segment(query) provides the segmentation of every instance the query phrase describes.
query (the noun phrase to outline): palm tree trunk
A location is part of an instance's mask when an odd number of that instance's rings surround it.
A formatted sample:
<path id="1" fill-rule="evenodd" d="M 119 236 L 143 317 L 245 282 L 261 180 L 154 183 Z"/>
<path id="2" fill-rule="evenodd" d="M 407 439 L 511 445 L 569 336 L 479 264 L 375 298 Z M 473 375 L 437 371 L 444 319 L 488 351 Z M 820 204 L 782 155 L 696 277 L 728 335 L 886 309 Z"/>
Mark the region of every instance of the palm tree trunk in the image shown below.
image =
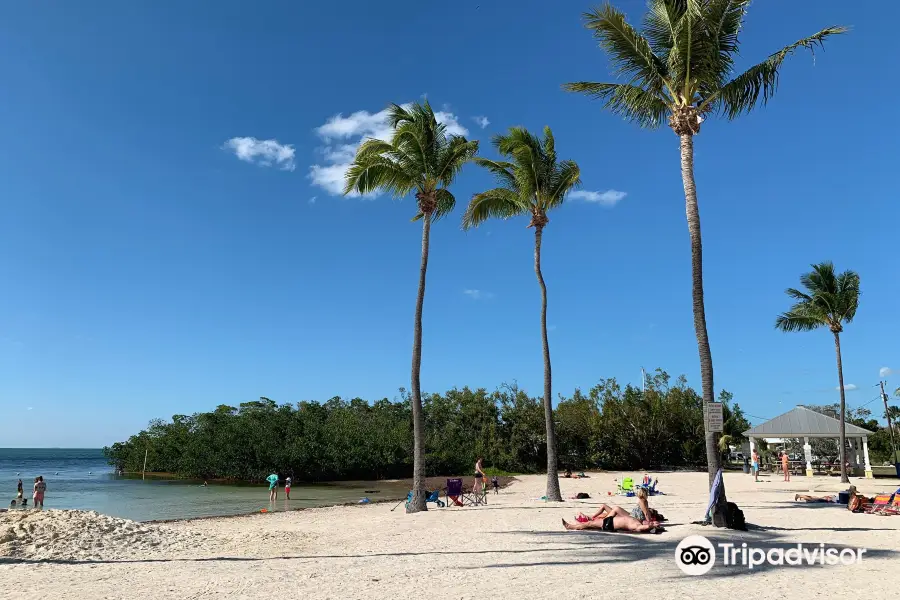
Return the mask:
<path id="1" fill-rule="evenodd" d="M 845 451 L 846 443 L 845 420 L 845 396 L 844 383 L 842 369 L 842 363 L 839 333 L 834 332 L 836 354 L 839 379 L 840 401 L 840 417 L 839 421 L 840 425 L 840 448 L 839 457 L 841 468 L 841 483 L 849 483 L 849 479 L 846 468 Z"/>
<path id="2" fill-rule="evenodd" d="M 424 419 L 420 385 L 422 342 L 422 319 L 429 249 L 431 218 L 431 213 L 426 213 L 423 218 L 421 261 L 415 313 L 414 334 L 411 375 L 411 402 L 413 422 L 414 445 L 413 462 L 413 499 L 407 506 L 407 514 L 427 510 L 426 502 L 424 452 Z"/>
<path id="3" fill-rule="evenodd" d="M 693 135 L 683 133 L 680 137 L 681 167 L 686 204 L 686 212 L 691 244 L 692 266 L 692 290 L 694 325 L 698 346 L 702 387 L 703 403 L 714 403 L 714 385 L 712 360 L 708 337 L 705 314 L 702 265 L 702 243 L 700 221 L 693 166 Z M 721 465 L 717 445 L 717 436 L 715 432 L 705 431 L 705 440 L 709 479 L 709 485 L 712 486 L 716 474 Z M 725 493 L 723 481 L 721 499 L 724 504 Z"/>
<path id="4" fill-rule="evenodd" d="M 548 501 L 562 502 L 558 474 L 557 448 L 553 418 L 551 365 L 547 329 L 547 292 L 541 269 L 541 252 L 542 232 L 543 226 L 535 226 L 535 237 L 534 268 L 541 291 L 542 306 L 541 311 L 541 328 L 544 368 L 544 386 L 543 401 L 546 425 L 547 463 L 547 480 L 546 497 Z"/>

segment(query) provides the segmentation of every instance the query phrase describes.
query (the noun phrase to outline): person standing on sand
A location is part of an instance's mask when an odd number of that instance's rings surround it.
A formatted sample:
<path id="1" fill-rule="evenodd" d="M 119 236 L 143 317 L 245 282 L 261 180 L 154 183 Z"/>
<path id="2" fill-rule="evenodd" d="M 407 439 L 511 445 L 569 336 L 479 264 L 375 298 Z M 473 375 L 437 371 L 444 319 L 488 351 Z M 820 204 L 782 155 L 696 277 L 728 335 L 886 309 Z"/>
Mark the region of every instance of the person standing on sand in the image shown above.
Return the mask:
<path id="1" fill-rule="evenodd" d="M 269 483 L 269 497 L 270 501 L 274 502 L 277 498 L 277 491 L 278 475 L 272 472 L 266 479 Z"/>
<path id="2" fill-rule="evenodd" d="M 479 457 L 476 462 L 475 467 L 475 482 L 473 487 L 473 491 L 477 501 L 484 489 L 484 481 L 485 475 L 483 471 L 482 462 L 483 458 Z"/>
<path id="3" fill-rule="evenodd" d="M 782 466 L 784 477 L 784 481 L 789 483 L 790 479 L 790 471 L 789 458 L 787 452 L 782 452 L 781 459 Z"/>
<path id="4" fill-rule="evenodd" d="M 753 471 L 754 477 L 754 481 L 757 482 L 759 481 L 758 477 L 759 469 L 759 454 L 755 448 L 752 453 L 752 460 L 751 467 Z"/>
<path id="5" fill-rule="evenodd" d="M 37 508 L 43 509 L 45 490 L 46 492 L 46 485 L 41 475 L 35 478 L 33 497 L 34 507 Z"/>

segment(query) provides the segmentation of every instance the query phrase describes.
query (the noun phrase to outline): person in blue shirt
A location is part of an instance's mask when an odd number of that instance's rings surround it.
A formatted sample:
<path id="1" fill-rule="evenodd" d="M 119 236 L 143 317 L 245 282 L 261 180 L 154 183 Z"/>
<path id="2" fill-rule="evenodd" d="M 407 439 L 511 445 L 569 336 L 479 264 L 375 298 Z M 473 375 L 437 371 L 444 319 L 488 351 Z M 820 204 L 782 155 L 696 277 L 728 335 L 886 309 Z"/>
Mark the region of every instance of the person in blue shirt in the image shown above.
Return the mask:
<path id="1" fill-rule="evenodd" d="M 275 501 L 277 497 L 277 484 L 279 479 L 278 474 L 272 473 L 266 479 L 269 483 L 269 493 L 270 501 Z"/>

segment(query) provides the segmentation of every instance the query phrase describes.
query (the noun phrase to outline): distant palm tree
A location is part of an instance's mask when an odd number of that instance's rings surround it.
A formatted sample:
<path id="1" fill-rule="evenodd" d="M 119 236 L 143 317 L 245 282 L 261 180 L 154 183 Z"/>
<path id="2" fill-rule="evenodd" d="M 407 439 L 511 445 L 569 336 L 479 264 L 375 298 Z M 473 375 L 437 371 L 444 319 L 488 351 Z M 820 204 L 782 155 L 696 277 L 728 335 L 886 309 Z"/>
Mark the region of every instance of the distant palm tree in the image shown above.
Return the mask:
<path id="1" fill-rule="evenodd" d="M 451 213 L 456 200 L 448 188 L 463 166 L 477 153 L 478 141 L 467 141 L 463 136 L 447 135 L 446 126 L 438 122 L 428 101 L 406 107 L 392 104 L 389 109 L 388 123 L 395 130 L 390 141 L 369 139 L 360 146 L 353 162 L 346 174 L 344 194 L 355 192 L 364 194 L 381 189 L 399 198 L 414 192 L 419 210 L 413 220 L 423 220 L 420 272 L 415 312 L 411 376 L 411 401 L 414 435 L 413 497 L 407 508 L 407 512 L 426 510 L 424 459 L 424 424 L 420 383 L 422 343 L 422 318 L 429 248 L 431 222 Z"/>
<path id="2" fill-rule="evenodd" d="M 495 136 L 492 143 L 507 161 L 498 161 L 481 158 L 473 159 L 476 163 L 493 173 L 501 186 L 473 196 L 463 217 L 463 227 L 467 229 L 478 225 L 491 218 L 508 218 L 521 215 L 530 216 L 528 227 L 533 227 L 535 235 L 534 267 L 541 292 L 541 328 L 544 368 L 544 385 L 543 402 L 545 414 L 548 474 L 546 496 L 549 501 L 562 501 L 558 477 L 556 437 L 553 419 L 551 365 L 547 332 L 547 291 L 541 268 L 541 246 L 543 229 L 549 222 L 547 212 L 561 205 L 567 193 L 580 183 L 580 170 L 575 162 L 568 160 L 559 161 L 556 154 L 554 138 L 550 128 L 545 126 L 543 141 L 522 127 L 512 127 L 508 134 Z"/>
<path id="3" fill-rule="evenodd" d="M 714 402 L 713 366 L 706 325 L 702 272 L 702 247 L 700 221 L 693 165 L 693 136 L 699 133 L 702 119 L 713 112 L 733 119 L 752 110 L 761 98 L 764 104 L 776 91 L 780 68 L 785 58 L 799 48 L 813 49 L 828 37 L 846 31 L 844 27 L 830 27 L 785 47 L 739 75 L 734 75 L 734 61 L 739 49 L 739 35 L 750 0 L 650 0 L 641 33 L 630 25 L 622 12 L 608 4 L 584 14 L 586 25 L 610 57 L 615 75 L 628 78 L 624 83 L 575 82 L 563 85 L 564 90 L 583 93 L 606 102 L 604 108 L 644 127 L 655 128 L 666 122 L 680 138 L 681 167 L 691 245 L 693 287 L 692 291 L 694 324 L 698 345 L 704 403 Z M 715 433 L 705 431 L 710 487 L 720 466 Z"/>
<path id="4" fill-rule="evenodd" d="M 786 294 L 797 301 L 789 311 L 778 316 L 775 325 L 777 329 L 788 332 L 793 331 L 810 331 L 825 326 L 833 333 L 837 360 L 840 397 L 840 448 L 841 482 L 849 483 L 845 461 L 845 395 L 840 340 L 843 324 L 852 322 L 858 308 L 860 289 L 860 279 L 858 274 L 849 270 L 839 274 L 835 273 L 834 265 L 829 261 L 812 266 L 812 271 L 801 276 L 800 280 L 806 292 L 792 288 L 786 289 Z"/>

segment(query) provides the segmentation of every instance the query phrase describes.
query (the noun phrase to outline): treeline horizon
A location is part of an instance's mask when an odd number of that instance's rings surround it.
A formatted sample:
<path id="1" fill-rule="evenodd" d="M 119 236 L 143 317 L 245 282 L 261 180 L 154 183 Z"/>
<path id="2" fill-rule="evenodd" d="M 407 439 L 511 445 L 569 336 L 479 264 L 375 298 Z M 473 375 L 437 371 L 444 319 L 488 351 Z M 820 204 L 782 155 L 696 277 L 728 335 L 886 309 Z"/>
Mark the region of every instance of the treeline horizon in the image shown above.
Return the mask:
<path id="1" fill-rule="evenodd" d="M 280 404 L 266 398 L 233 406 L 221 404 L 214 411 L 174 416 L 169 421 L 154 419 L 145 430 L 102 450 L 111 465 L 128 472 L 141 472 L 146 452 L 148 472 L 165 472 L 185 477 L 258 481 L 273 471 L 298 481 L 374 480 L 412 477 L 413 471 L 413 438 L 410 395 L 401 387 L 399 400 L 380 399 L 371 403 L 360 398 Z M 645 392 L 629 384 L 622 387 L 614 378 L 602 379 L 585 393 L 578 387 L 570 397 L 560 396 L 554 411 L 560 469 L 632 469 L 706 467 L 702 399 L 683 376 L 673 379 L 659 368 L 647 380 Z M 547 451 L 542 397 L 532 397 L 512 382 L 490 392 L 483 388 L 454 388 L 444 393 L 424 394 L 426 476 L 469 474 L 479 456 L 490 471 L 502 473 L 546 473 Z M 722 389 L 725 431 L 732 443 L 739 443 L 750 424 L 730 393 Z"/>

